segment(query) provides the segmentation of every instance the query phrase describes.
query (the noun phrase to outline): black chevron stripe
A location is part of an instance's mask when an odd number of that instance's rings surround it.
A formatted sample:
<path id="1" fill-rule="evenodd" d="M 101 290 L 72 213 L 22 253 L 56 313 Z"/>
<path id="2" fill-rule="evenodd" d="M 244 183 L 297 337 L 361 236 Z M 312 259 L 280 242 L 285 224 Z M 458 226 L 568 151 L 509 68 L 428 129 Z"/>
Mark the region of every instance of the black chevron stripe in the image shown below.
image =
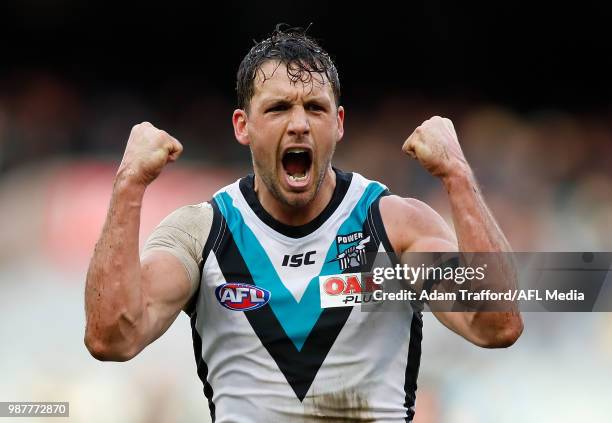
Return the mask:
<path id="1" fill-rule="evenodd" d="M 317 373 L 331 348 L 349 317 L 353 307 L 328 308 L 323 310 L 316 323 L 306 339 L 301 350 L 297 350 L 294 344 L 288 336 L 268 303 L 262 308 L 244 312 L 254 331 L 268 352 L 275 361 L 299 400 L 303 401 Z M 253 279 L 232 236 L 231 232 L 227 231 L 224 238 L 219 246 L 214 252 L 217 257 L 217 261 L 226 281 L 240 281 L 241 283 L 254 284 Z M 375 253 L 379 247 L 377 241 L 368 244 L 368 253 Z M 370 271 L 365 266 L 361 269 L 346 269 L 348 273 Z M 364 238 L 370 234 L 370 228 L 364 223 Z"/>
<path id="2" fill-rule="evenodd" d="M 253 329 L 266 349 L 275 361 L 300 401 L 303 400 L 326 356 L 348 318 L 352 308 L 336 308 L 323 310 L 318 320 L 305 341 L 301 351 L 297 349 L 286 333 L 273 312 L 269 304 L 259 309 L 244 312 Z M 225 280 L 230 281 L 238 280 L 242 283 L 254 284 L 253 279 L 229 231 L 218 254 L 217 259 Z"/>

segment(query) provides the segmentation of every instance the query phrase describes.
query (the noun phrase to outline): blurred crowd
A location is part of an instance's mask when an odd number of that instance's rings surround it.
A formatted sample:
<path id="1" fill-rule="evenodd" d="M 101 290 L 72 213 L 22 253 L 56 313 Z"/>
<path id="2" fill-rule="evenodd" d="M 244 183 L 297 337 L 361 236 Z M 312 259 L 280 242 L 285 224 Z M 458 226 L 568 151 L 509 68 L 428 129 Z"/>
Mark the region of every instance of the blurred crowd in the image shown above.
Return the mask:
<path id="1" fill-rule="evenodd" d="M 612 110 L 571 113 L 558 110 L 532 110 L 520 114 L 500 105 L 468 102 L 458 98 L 434 101 L 418 97 L 398 98 L 391 94 L 384 100 L 371 105 L 366 98 L 348 99 L 345 140 L 337 147 L 336 166 L 356 171 L 387 184 L 395 193 L 421 198 L 449 218 L 445 196 L 436 181 L 400 154 L 400 145 L 416 126 L 432 115 L 442 115 L 453 119 L 461 143 L 490 205 L 517 251 L 578 251 L 582 249 L 604 250 L 612 248 L 612 191 L 609 184 L 612 179 Z M 123 87 L 85 88 L 45 72 L 26 74 L 0 81 L 0 177 L 29 164 L 39 167 L 54 158 L 119 160 L 132 125 L 146 119 L 171 133 L 185 145 L 184 162 L 193 162 L 202 169 L 222 163 L 224 168 L 235 168 L 237 176 L 251 165 L 249 153 L 234 141 L 230 118 L 234 100 L 220 95 L 194 96 L 184 87 L 167 84 L 150 97 Z"/>
<path id="2" fill-rule="evenodd" d="M 183 204 L 203 202 L 222 186 L 250 171 L 250 152 L 234 141 L 230 118 L 235 101 L 223 95 L 193 95 L 185 86 L 166 84 L 150 95 L 125 87 L 83 86 L 52 74 L 32 72 L 0 80 L 0 307 L 3 311 L 0 326 L 0 400 L 71 400 L 74 421 L 162 422 L 202 420 L 207 412 L 190 349 L 188 321 L 183 315 L 164 337 L 131 363 L 102 366 L 89 357 L 82 344 L 83 328 L 82 293 L 87 262 L 104 220 L 115 170 L 133 124 L 146 120 L 176 136 L 185 146 L 184 156 L 153 184 L 145 199 L 141 239 L 168 213 Z M 372 105 L 367 98 L 346 98 L 346 135 L 337 148 L 335 166 L 386 183 L 393 192 L 425 201 L 453 223 L 443 187 L 401 151 L 403 140 L 424 120 L 436 114 L 452 118 L 466 155 L 475 172 L 488 203 L 516 251 L 612 251 L 612 109 L 585 111 L 541 110 L 515 111 L 502 105 L 453 98 L 432 100 L 416 96 L 388 96 Z M 608 315 L 543 313 L 526 316 L 526 333 L 512 349 L 503 352 L 479 351 L 426 316 L 417 423 L 515 421 L 604 421 L 611 411 L 609 406 L 612 340 Z M 585 349 L 589 351 L 586 364 L 579 359 Z M 117 411 L 109 409 L 109 403 L 119 404 Z"/>

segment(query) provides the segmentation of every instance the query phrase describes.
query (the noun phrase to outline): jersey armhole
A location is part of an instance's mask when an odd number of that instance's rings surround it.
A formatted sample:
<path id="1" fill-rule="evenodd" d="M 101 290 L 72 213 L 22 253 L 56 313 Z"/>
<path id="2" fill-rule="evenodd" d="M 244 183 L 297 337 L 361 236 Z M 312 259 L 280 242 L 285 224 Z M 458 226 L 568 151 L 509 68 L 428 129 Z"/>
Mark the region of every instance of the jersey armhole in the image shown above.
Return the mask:
<path id="1" fill-rule="evenodd" d="M 222 232 L 224 228 L 224 220 L 219 210 L 214 197 L 209 203 L 213 210 L 213 216 L 210 230 L 202 251 L 202 260 L 200 260 L 199 269 L 199 280 L 198 287 L 194 294 L 185 306 L 183 310 L 188 316 L 192 317 L 196 310 L 196 306 L 200 293 L 200 289 L 203 276 L 203 269 L 209 254 L 217 249 L 221 240 Z"/>
<path id="2" fill-rule="evenodd" d="M 370 208 L 370 214 L 368 218 L 376 236 L 382 244 L 393 266 L 400 264 L 400 259 L 396 254 L 387 235 L 380 211 L 380 204 L 379 206 L 380 199 L 391 194 L 391 192 L 387 189 L 373 202 Z M 411 302 L 414 312 L 418 319 L 422 319 L 422 313 L 425 303 L 419 299 Z"/>
<path id="3" fill-rule="evenodd" d="M 381 242 L 385 250 L 393 262 L 398 261 L 395 252 L 387 235 L 380 211 L 380 199 L 391 194 L 392 193 L 387 189 L 382 192 L 376 200 L 371 204 L 368 219 L 373 230 L 373 233 L 380 244 Z"/>

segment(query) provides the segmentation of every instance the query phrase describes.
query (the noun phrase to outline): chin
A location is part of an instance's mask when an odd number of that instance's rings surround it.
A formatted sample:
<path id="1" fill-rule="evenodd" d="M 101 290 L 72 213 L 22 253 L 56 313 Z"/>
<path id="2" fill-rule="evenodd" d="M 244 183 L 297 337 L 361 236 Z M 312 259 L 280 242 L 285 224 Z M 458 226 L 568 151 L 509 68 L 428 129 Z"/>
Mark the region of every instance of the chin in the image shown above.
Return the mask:
<path id="1" fill-rule="evenodd" d="M 283 195 L 283 202 L 287 205 L 292 207 L 299 208 L 306 206 L 313 201 L 314 197 L 313 193 L 309 192 L 303 192 L 301 193 L 292 193 L 287 195 Z"/>

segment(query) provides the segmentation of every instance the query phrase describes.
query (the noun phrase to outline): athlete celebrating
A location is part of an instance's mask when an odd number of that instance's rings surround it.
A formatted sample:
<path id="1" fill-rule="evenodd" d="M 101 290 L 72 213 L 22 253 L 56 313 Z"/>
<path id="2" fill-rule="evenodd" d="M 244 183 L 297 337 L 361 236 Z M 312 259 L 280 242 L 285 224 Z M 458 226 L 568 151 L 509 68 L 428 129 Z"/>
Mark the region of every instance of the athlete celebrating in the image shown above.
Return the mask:
<path id="1" fill-rule="evenodd" d="M 140 210 L 145 189 L 160 173 L 166 164 L 179 158 L 183 148 L 176 138 L 146 122 L 133 127 L 114 184 L 108 216 L 90 264 L 85 291 L 87 320 L 85 342 L 91 354 L 99 360 L 128 361 L 165 332 L 182 310 L 190 315 L 198 373 L 203 382 L 214 422 L 342 420 L 347 421 L 411 421 L 414 415 L 423 315 L 406 301 L 398 313 L 367 313 L 354 306 L 323 307 L 319 276 L 351 274 L 372 270 L 366 252 L 388 252 L 400 257 L 407 252 L 464 251 L 502 252 L 511 250 L 482 198 L 450 120 L 436 116 L 426 121 L 409 136 L 402 148 L 444 184 L 451 202 L 456 236 L 437 213 L 421 201 L 391 196 L 385 186 L 355 173 L 345 173 L 330 165 L 336 145 L 342 138 L 345 110 L 339 103 L 340 87 L 337 70 L 328 54 L 301 30 L 278 28 L 270 37 L 254 46 L 242 61 L 237 76 L 238 108 L 231 117 L 237 141 L 250 148 L 255 173 L 219 190 L 211 201 L 178 209 L 159 224 L 139 255 Z M 515 309 L 505 312 L 433 312 L 443 324 L 476 345 L 493 348 L 511 346 L 522 333 L 521 315 Z M 516 282 L 508 275 L 508 287 Z"/>

